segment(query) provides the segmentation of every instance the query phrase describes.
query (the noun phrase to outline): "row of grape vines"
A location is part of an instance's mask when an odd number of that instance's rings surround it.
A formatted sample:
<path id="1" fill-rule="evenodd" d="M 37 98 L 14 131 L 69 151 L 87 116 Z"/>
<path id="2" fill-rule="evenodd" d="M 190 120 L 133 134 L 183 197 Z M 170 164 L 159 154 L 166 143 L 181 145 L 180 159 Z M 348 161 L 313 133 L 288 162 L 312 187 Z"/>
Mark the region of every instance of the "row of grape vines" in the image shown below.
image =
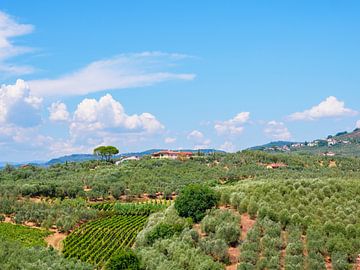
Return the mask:
<path id="1" fill-rule="evenodd" d="M 65 239 L 63 253 L 65 257 L 76 258 L 94 265 L 102 266 L 115 254 L 120 250 L 132 246 L 139 231 L 141 231 L 148 217 L 144 215 L 114 215 L 84 224 L 78 228 Z"/>
<path id="2" fill-rule="evenodd" d="M 171 201 L 161 200 L 149 200 L 149 201 L 134 203 L 120 203 L 116 202 L 110 203 L 101 203 L 91 204 L 90 207 L 102 211 L 112 211 L 119 215 L 149 215 L 152 213 L 160 211 L 165 209 L 171 205 Z"/>

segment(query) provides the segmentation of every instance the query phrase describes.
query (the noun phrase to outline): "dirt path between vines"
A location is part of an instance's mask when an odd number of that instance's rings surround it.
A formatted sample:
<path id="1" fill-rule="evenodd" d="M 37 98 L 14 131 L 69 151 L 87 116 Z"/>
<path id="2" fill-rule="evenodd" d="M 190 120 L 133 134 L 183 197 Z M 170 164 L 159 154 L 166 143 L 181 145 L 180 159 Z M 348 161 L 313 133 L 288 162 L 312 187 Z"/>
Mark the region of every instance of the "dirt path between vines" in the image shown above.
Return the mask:
<path id="1" fill-rule="evenodd" d="M 248 231 L 255 225 L 256 221 L 256 220 L 250 218 L 250 216 L 246 213 L 245 213 L 241 215 L 241 239 L 243 242 L 246 238 Z"/>
<path id="2" fill-rule="evenodd" d="M 282 245 L 280 259 L 280 270 L 285 270 L 285 261 L 286 251 L 288 234 L 287 232 L 283 230 L 281 233 Z"/>
<path id="3" fill-rule="evenodd" d="M 241 233 L 240 240 L 243 241 L 245 240 L 248 232 L 254 225 L 256 222 L 256 220 L 251 219 L 249 215 L 245 213 L 241 215 L 241 219 L 240 223 Z M 237 247 L 230 247 L 228 250 L 229 255 L 230 259 L 230 265 L 226 266 L 226 270 L 236 270 L 239 264 L 240 252 L 239 246 L 235 246 Z"/>

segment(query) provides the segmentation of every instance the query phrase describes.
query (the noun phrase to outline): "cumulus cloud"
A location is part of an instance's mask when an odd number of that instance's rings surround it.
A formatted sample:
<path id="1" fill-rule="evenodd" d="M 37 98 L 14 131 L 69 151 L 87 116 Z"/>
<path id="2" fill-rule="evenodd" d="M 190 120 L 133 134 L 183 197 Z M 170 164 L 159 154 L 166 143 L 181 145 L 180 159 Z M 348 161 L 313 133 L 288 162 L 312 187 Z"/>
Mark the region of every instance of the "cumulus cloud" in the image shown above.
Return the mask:
<path id="1" fill-rule="evenodd" d="M 173 137 L 166 137 L 164 141 L 166 144 L 171 144 L 175 142 L 176 142 L 177 139 Z"/>
<path id="2" fill-rule="evenodd" d="M 0 88 L 0 125 L 12 125 L 22 127 L 31 127 L 35 126 L 39 124 L 41 120 L 40 112 L 40 108 L 42 103 L 42 99 L 35 96 L 31 94 L 29 86 L 22 80 L 17 80 L 15 85 L 2 85 Z"/>
<path id="3" fill-rule="evenodd" d="M 92 135 L 99 134 L 98 132 L 110 134 L 111 133 L 115 135 L 121 133 L 148 133 L 152 134 L 160 132 L 165 128 L 152 114 L 146 112 L 139 115 L 136 114 L 132 115 L 127 115 L 121 103 L 113 99 L 112 95 L 108 94 L 98 100 L 94 99 L 84 99 L 77 107 L 70 125 L 70 133 L 74 136 Z"/>
<path id="4" fill-rule="evenodd" d="M 204 138 L 204 134 L 201 132 L 197 130 L 194 130 L 190 132 L 187 137 L 188 140 L 193 140 L 198 142 L 203 140 Z"/>
<path id="5" fill-rule="evenodd" d="M 266 135 L 276 140 L 289 140 L 292 136 L 290 132 L 283 122 L 271 121 L 267 123 L 265 128 L 264 131 Z"/>
<path id="6" fill-rule="evenodd" d="M 351 109 L 345 107 L 345 103 L 343 101 L 339 101 L 335 96 L 330 96 L 319 104 L 309 109 L 302 112 L 297 112 L 290 115 L 289 119 L 294 121 L 299 120 L 314 120 L 322 118 L 330 117 L 334 117 L 353 116 L 357 114 L 357 112 Z"/>
<path id="7" fill-rule="evenodd" d="M 13 64 L 8 62 L 9 59 L 32 50 L 29 48 L 20 46 L 16 46 L 11 40 L 12 38 L 22 36 L 28 34 L 32 32 L 34 28 L 32 25 L 26 24 L 21 24 L 17 22 L 11 17 L 7 14 L 1 11 L 0 12 L 0 72 L 3 76 L 6 74 L 17 75 L 21 74 L 25 74 L 33 72 L 33 68 L 28 66 L 22 66 Z"/>
<path id="8" fill-rule="evenodd" d="M 124 54 L 108 59 L 93 62 L 87 66 L 79 70 L 56 79 L 43 79 L 30 81 L 29 83 L 34 93 L 44 96 L 84 95 L 95 92 L 107 90 L 140 87 L 152 85 L 161 82 L 171 80 L 193 80 L 196 75 L 188 73 L 173 73 L 165 70 L 174 65 L 180 60 L 187 57 L 179 54 L 172 54 L 157 52 L 145 52 L 136 54 Z"/>
<path id="9" fill-rule="evenodd" d="M 188 140 L 193 142 L 193 148 L 197 150 L 198 149 L 202 149 L 209 148 L 210 144 L 211 144 L 211 140 L 207 138 L 205 138 L 205 136 L 202 132 L 197 130 L 192 130 L 187 136 L 187 138 Z"/>
<path id="10" fill-rule="evenodd" d="M 225 121 L 220 121 L 216 123 L 215 123 L 214 127 L 218 134 L 221 135 L 238 135 L 242 133 L 244 129 L 243 125 L 249 121 L 250 117 L 250 112 L 243 112 L 239 113 L 233 118 L 229 120 Z"/>
<path id="11" fill-rule="evenodd" d="M 235 152 L 235 146 L 232 142 L 228 141 L 226 141 L 220 146 L 220 150 L 222 150 L 226 152 Z"/>
<path id="12" fill-rule="evenodd" d="M 54 102 L 56 103 L 52 103 L 50 107 L 48 109 L 50 113 L 49 119 L 52 121 L 56 122 L 59 121 L 68 121 L 70 117 L 70 115 L 67 109 L 67 108 L 66 104 L 59 102 Z"/>

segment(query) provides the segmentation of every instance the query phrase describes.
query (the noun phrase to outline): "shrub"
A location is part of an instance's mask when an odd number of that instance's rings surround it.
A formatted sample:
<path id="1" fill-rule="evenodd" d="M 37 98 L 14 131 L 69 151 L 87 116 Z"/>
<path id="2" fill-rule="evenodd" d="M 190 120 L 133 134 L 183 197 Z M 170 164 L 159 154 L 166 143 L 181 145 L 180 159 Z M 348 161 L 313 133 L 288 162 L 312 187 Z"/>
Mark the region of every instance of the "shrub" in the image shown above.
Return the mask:
<path id="1" fill-rule="evenodd" d="M 150 245 L 152 245 L 156 240 L 160 239 L 164 239 L 169 238 L 174 235 L 176 231 L 175 230 L 173 226 L 168 224 L 158 224 L 147 236 L 147 240 Z"/>
<path id="2" fill-rule="evenodd" d="M 118 253 L 112 257 L 111 257 L 109 261 L 106 265 L 106 270 L 139 270 L 140 268 L 140 264 L 139 260 L 136 255 L 132 250 L 128 249 L 129 250 L 123 250 Z"/>
<path id="3" fill-rule="evenodd" d="M 252 200 L 251 200 L 248 205 L 247 210 L 251 218 L 255 218 L 256 215 L 258 210 L 258 206 L 256 202 Z"/>
<path id="4" fill-rule="evenodd" d="M 242 262 L 242 264 L 241 262 L 237 268 L 237 270 L 251 270 L 255 269 L 255 266 L 249 263 Z"/>
<path id="5" fill-rule="evenodd" d="M 175 207 L 181 217 L 191 217 L 195 222 L 199 222 L 205 215 L 206 210 L 210 209 L 217 205 L 219 198 L 218 194 L 209 188 L 198 184 L 194 184 L 188 186 L 183 189 L 178 197 L 175 202 Z"/>
<path id="6" fill-rule="evenodd" d="M 206 253 L 204 254 L 210 255 L 217 260 L 226 263 L 229 261 L 228 247 L 226 243 L 223 239 L 204 239 L 200 241 L 200 248 Z"/>
<path id="7" fill-rule="evenodd" d="M 238 224 L 229 224 L 223 224 L 223 225 L 218 227 L 215 234 L 217 238 L 225 240 L 226 243 L 230 245 L 234 245 L 238 242 L 240 235 L 240 230 Z"/>

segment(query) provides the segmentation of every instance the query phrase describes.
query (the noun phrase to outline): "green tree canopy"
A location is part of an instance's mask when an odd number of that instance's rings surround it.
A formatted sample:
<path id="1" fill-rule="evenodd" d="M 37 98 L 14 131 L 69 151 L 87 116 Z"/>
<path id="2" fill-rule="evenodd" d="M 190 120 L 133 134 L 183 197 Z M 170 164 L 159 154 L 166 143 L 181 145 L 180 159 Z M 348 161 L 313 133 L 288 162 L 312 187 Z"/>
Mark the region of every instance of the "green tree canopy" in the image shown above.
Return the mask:
<path id="1" fill-rule="evenodd" d="M 94 155 L 100 156 L 102 160 L 110 161 L 113 156 L 119 153 L 119 151 L 116 147 L 112 146 L 100 146 L 94 149 Z"/>
<path id="2" fill-rule="evenodd" d="M 114 256 L 110 258 L 109 262 L 107 264 L 105 269 L 108 270 L 139 270 L 140 268 L 140 264 L 139 260 L 134 252 L 130 249 L 126 249 L 122 250 Z"/>
<path id="3" fill-rule="evenodd" d="M 175 207 L 181 217 L 191 217 L 194 222 L 199 222 L 205 215 L 206 210 L 216 206 L 219 200 L 219 197 L 217 193 L 208 187 L 198 184 L 193 184 L 184 188 L 175 202 Z"/>

